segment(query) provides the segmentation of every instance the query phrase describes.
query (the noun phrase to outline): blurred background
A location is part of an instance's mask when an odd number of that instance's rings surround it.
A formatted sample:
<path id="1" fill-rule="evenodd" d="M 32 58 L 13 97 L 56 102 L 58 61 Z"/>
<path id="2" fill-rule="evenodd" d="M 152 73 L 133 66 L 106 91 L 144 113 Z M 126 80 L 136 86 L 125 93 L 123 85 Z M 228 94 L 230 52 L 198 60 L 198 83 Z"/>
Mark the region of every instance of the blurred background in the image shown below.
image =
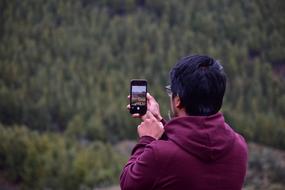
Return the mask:
<path id="1" fill-rule="evenodd" d="M 164 87 L 168 82 L 169 71 L 179 58 L 191 54 L 207 54 L 221 61 L 226 71 L 228 79 L 227 91 L 222 110 L 228 123 L 237 131 L 244 135 L 249 143 L 250 152 L 249 165 L 244 190 L 262 189 L 280 190 L 285 188 L 285 29 L 285 0 L 238 0 L 234 1 L 222 0 L 86 0 L 0 0 L 0 189 L 6 190 L 29 189 L 88 189 L 107 188 L 118 189 L 119 174 L 128 157 L 137 137 L 136 128 L 139 121 L 131 118 L 126 108 L 130 80 L 134 78 L 144 78 L 148 80 L 150 93 L 159 101 L 162 113 L 166 118 L 169 107 Z"/>

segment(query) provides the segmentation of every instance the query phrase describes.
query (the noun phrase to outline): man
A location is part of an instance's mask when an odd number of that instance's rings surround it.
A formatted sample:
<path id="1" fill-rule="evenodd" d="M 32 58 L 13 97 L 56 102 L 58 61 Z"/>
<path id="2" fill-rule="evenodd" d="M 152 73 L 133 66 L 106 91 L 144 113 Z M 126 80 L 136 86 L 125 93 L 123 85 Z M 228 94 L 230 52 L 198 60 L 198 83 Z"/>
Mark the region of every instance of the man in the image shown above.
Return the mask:
<path id="1" fill-rule="evenodd" d="M 142 117 L 142 121 L 137 129 L 139 137 L 139 141 L 132 151 L 132 155 L 123 170 L 120 179 L 122 190 L 241 190 L 245 178 L 247 163 L 247 146 L 245 141 L 242 136 L 233 131 L 225 121 L 223 115 L 219 111 L 221 108 L 226 86 L 226 78 L 222 66 L 215 60 L 207 56 L 194 55 L 183 58 L 171 69 L 170 76 L 171 84 L 167 88 L 170 98 L 173 115 L 173 119 L 163 126 L 164 121 L 160 115 L 159 106 L 155 99 L 149 94 L 147 95 L 148 101 L 148 112 Z M 138 115 L 133 115 L 133 117 L 138 117 Z"/>

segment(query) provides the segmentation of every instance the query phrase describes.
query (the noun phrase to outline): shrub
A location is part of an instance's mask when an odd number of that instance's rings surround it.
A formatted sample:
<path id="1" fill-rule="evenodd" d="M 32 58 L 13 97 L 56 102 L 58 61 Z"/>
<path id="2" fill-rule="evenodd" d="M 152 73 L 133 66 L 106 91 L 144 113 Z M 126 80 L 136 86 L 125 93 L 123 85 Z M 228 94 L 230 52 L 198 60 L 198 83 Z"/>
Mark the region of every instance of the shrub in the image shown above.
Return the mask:
<path id="1" fill-rule="evenodd" d="M 51 189 L 78 189 L 83 188 L 88 189 L 94 187 L 103 186 L 117 182 L 120 170 L 125 161 L 122 156 L 116 153 L 110 144 L 104 144 L 100 142 L 91 142 L 85 143 L 72 140 L 60 134 L 49 133 L 41 134 L 37 132 L 31 131 L 25 127 L 5 127 L 0 124 L 0 170 L 4 172 L 4 176 L 7 180 L 21 184 L 22 189 L 42 189 L 46 188 Z"/>

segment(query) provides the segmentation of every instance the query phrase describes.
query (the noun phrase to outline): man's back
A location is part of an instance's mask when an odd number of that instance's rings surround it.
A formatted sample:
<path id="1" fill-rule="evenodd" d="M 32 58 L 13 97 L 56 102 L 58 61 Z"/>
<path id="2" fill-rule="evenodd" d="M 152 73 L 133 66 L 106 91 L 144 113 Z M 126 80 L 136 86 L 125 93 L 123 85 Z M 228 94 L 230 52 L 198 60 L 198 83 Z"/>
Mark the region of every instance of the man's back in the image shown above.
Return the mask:
<path id="1" fill-rule="evenodd" d="M 229 190 L 240 190 L 244 180 L 247 162 L 247 148 L 243 138 L 233 131 L 224 121 L 222 114 L 218 113 L 211 116 L 196 116 L 179 117 L 174 119 L 165 126 L 165 131 L 167 138 L 163 140 L 155 140 L 150 137 L 142 137 L 136 147 L 134 148 L 133 155 L 124 169 L 121 178 L 121 187 L 123 190 L 128 189 L 142 189 L 146 190 L 155 189 L 179 190 L 183 189 L 206 190 L 210 189 Z"/>

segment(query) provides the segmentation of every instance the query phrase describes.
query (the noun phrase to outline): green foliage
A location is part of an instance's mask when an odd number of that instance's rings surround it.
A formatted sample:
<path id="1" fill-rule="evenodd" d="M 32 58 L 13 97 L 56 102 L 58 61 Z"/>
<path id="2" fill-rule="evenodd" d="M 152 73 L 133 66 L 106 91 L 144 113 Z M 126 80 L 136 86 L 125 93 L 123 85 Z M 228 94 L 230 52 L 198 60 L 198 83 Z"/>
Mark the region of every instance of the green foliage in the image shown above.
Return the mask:
<path id="1" fill-rule="evenodd" d="M 125 161 L 122 157 L 111 148 L 110 144 L 103 144 L 97 141 L 91 143 L 85 142 L 78 143 L 58 134 L 41 134 L 31 131 L 25 127 L 5 127 L 0 124 L 0 167 L 7 180 L 22 184 L 22 189 L 76 189 L 83 188 L 90 189 L 96 186 L 100 186 L 112 183 L 117 182 L 119 173 Z"/>
<path id="2" fill-rule="evenodd" d="M 43 131 L 68 131 L 69 135 L 85 139 L 115 142 L 122 138 L 133 138 L 136 123 L 130 120 L 126 109 L 129 80 L 133 78 L 146 78 L 149 82 L 151 91 L 161 103 L 162 111 L 166 115 L 168 107 L 168 101 L 163 91 L 163 86 L 167 83 L 169 70 L 175 63 L 179 57 L 192 53 L 209 54 L 221 60 L 228 74 L 229 82 L 225 104 L 233 115 L 241 114 L 245 120 L 250 120 L 260 113 L 267 120 L 276 120 L 279 127 L 284 127 L 284 81 L 275 76 L 269 63 L 278 64 L 284 61 L 285 50 L 284 29 L 284 4 L 276 0 L 268 2 L 248 1 L 229 2 L 225 0 L 199 2 L 191 1 L 137 1 L 131 0 L 118 2 L 113 0 L 93 2 L 88 0 L 74 1 L 61 0 L 57 1 L 11 1 L 3 0 L 1 4 L 3 17 L 0 50 L 0 121 L 8 125 L 14 124 L 25 125 L 32 129 Z M 236 123 L 234 127 L 242 132 L 247 127 L 240 127 L 241 123 Z M 251 121 L 256 127 L 259 121 Z M 284 148 L 283 145 L 273 144 Z M 270 117 L 267 113 L 272 113 Z"/>
<path id="3" fill-rule="evenodd" d="M 51 181 L 39 180 L 35 185 L 40 187 L 58 185 L 69 177 L 75 180 L 67 180 L 64 187 L 72 187 L 74 183 L 86 184 L 112 182 L 117 170 L 107 169 L 102 173 L 94 171 L 87 172 L 88 168 L 97 165 L 87 160 L 100 149 L 104 157 L 104 150 L 112 151 L 109 147 L 99 143 L 115 143 L 124 138 L 135 138 L 137 121 L 131 119 L 126 109 L 129 81 L 133 78 L 146 78 L 149 82 L 149 90 L 158 99 L 163 114 L 167 115 L 169 101 L 162 87 L 167 84 L 169 70 L 180 57 L 190 54 L 209 54 L 222 62 L 228 77 L 228 85 L 223 109 L 227 120 L 233 128 L 245 135 L 247 139 L 285 149 L 285 95 L 284 76 L 279 76 L 273 71 L 276 66 L 284 70 L 285 54 L 285 13 L 285 4 L 281 1 L 242 0 L 238 1 L 218 0 L 198 1 L 152 0 L 100 0 L 96 1 L 86 0 L 27 0 L 23 1 L 9 0 L 1 0 L 0 6 L 0 121 L 8 129 L 0 129 L 12 136 L 23 132 L 27 139 L 19 138 L 18 143 L 32 147 L 26 150 L 10 145 L 4 135 L 2 140 L 11 150 L 2 155 L 11 154 L 10 161 L 12 165 L 10 169 L 9 163 L 4 162 L 9 178 L 17 181 L 19 177 L 28 186 L 32 184 L 32 176 L 58 176 Z M 58 171 L 54 171 L 58 165 L 45 166 L 49 169 L 37 171 L 37 166 L 55 159 L 74 159 L 78 161 L 65 161 L 72 166 L 73 170 L 67 172 L 66 165 Z M 20 158 L 38 154 L 39 149 L 44 149 L 44 156 L 33 157 L 31 162 Z M 80 150 L 81 142 L 95 142 L 97 149 L 90 145 Z M 82 157 L 76 157 L 74 151 L 82 152 Z M 30 138 L 34 139 L 31 146 L 26 144 Z M 27 127 L 9 129 L 13 125 Z M 45 138 L 54 142 L 44 143 Z M 56 151 L 57 146 L 63 150 Z M 59 176 L 68 176 L 64 179 Z M 46 153 L 52 151 L 57 153 Z"/>

